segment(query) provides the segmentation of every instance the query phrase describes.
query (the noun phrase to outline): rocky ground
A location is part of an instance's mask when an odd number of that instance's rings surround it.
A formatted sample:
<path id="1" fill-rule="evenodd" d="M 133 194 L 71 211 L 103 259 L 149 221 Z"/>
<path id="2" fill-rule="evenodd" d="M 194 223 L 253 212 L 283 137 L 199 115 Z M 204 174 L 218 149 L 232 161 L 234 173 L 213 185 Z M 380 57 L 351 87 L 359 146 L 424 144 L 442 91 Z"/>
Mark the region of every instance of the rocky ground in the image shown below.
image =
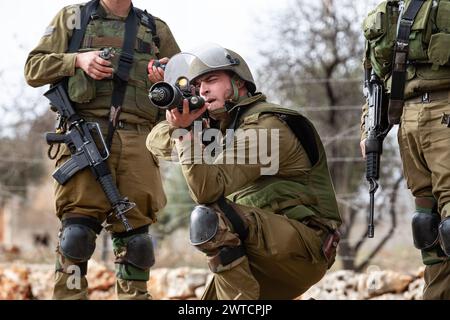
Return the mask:
<path id="1" fill-rule="evenodd" d="M 390 271 L 377 270 L 358 274 L 352 271 L 342 270 L 328 273 L 322 280 L 298 299 L 317 299 L 322 300 L 341 299 L 377 299 L 400 300 L 416 300 L 421 299 L 423 287 L 423 268 L 410 274 L 403 274 Z M 47 265 L 6 265 L 0 265 L 0 299 L 50 299 L 53 274 L 53 266 Z M 148 287 L 154 299 L 197 299 L 201 297 L 205 284 L 211 275 L 208 269 L 187 268 L 161 268 L 152 270 Z M 90 299 L 97 299 L 102 300 L 115 299 L 114 290 L 114 272 L 99 263 L 91 262 L 88 275 Z"/>

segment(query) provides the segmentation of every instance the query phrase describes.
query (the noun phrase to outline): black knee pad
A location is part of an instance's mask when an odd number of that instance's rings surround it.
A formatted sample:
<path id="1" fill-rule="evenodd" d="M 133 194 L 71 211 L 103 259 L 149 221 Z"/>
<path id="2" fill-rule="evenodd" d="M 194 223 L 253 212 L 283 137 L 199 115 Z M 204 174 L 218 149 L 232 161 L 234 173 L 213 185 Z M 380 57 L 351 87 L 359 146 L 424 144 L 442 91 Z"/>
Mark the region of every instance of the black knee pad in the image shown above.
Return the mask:
<path id="1" fill-rule="evenodd" d="M 217 233 L 219 224 L 219 220 L 216 212 L 211 207 L 200 205 L 195 207 L 191 214 L 190 219 L 190 241 L 192 245 L 197 246 L 205 243 L 211 240 Z"/>
<path id="2" fill-rule="evenodd" d="M 447 217 L 440 223 L 439 228 L 439 241 L 442 249 L 446 256 L 450 257 L 450 217 Z"/>
<path id="3" fill-rule="evenodd" d="M 433 248 L 438 244 L 439 240 L 439 228 L 440 218 L 439 214 L 434 212 L 430 213 L 416 212 L 413 217 L 412 222 L 412 229 L 414 244 L 417 249 L 424 250 L 429 250 Z"/>
<path id="4" fill-rule="evenodd" d="M 129 264 L 139 269 L 146 270 L 153 266 L 155 262 L 155 258 L 152 238 L 149 234 L 145 232 L 132 235 L 125 240 L 125 245 L 126 247 L 124 255 L 120 257 L 118 262 L 124 264 Z"/>
<path id="5" fill-rule="evenodd" d="M 96 237 L 100 232 L 102 228 L 100 224 L 95 219 L 89 218 L 70 218 L 63 220 L 63 225 L 59 240 L 59 250 L 62 255 L 72 261 L 79 262 L 84 262 L 89 260 L 95 250 L 96 244 Z"/>

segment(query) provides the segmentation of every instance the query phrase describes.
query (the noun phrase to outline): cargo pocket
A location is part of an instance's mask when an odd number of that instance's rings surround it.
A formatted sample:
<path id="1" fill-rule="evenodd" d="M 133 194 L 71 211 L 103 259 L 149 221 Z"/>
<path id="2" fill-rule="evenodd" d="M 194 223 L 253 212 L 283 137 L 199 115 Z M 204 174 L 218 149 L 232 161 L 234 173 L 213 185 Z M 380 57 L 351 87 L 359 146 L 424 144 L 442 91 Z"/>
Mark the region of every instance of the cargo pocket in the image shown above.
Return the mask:
<path id="1" fill-rule="evenodd" d="M 309 228 L 300 222 L 282 216 L 264 212 L 257 210 L 254 215 L 256 222 L 255 232 L 257 233 L 256 248 L 248 247 L 252 254 L 260 256 L 270 257 L 274 260 L 281 260 L 294 257 L 303 259 L 315 263 L 323 259 L 321 253 L 321 240 L 314 230 Z"/>
<path id="2" fill-rule="evenodd" d="M 68 91 L 70 99 L 74 102 L 79 103 L 86 103 L 90 101 L 96 97 L 96 91 L 95 80 L 90 77 L 81 69 L 77 68 L 74 76 L 70 77 L 68 83 Z"/>

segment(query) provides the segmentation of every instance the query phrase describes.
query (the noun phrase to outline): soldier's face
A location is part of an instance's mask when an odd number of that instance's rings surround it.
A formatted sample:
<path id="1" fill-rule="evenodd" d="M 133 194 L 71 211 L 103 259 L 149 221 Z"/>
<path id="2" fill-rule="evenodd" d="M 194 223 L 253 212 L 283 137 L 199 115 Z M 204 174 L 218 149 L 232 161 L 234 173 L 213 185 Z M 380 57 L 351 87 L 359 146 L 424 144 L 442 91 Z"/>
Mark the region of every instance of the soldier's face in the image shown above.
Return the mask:
<path id="1" fill-rule="evenodd" d="M 199 92 L 201 96 L 205 99 L 207 108 L 210 111 L 222 108 L 227 100 L 228 100 L 232 97 L 233 91 L 231 84 L 231 78 L 229 74 L 225 71 L 213 71 L 202 76 L 197 79 L 195 85 L 199 88 Z"/>

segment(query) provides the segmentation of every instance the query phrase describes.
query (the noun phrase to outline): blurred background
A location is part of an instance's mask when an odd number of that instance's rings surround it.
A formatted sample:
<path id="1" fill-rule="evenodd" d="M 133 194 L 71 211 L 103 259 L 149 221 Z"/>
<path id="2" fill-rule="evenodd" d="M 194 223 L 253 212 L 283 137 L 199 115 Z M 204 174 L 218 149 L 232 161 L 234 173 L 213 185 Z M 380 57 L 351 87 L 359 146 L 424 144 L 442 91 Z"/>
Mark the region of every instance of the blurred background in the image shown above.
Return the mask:
<path id="1" fill-rule="evenodd" d="M 343 237 L 336 262 L 331 271 L 338 275 L 334 282 L 339 281 L 340 270 L 350 270 L 341 277 L 360 274 L 368 275 L 393 270 L 401 275 L 408 275 L 410 280 L 402 290 L 420 276 L 421 254 L 413 247 L 409 221 L 413 211 L 413 202 L 402 175 L 395 130 L 392 130 L 385 142 L 382 163 L 381 187 L 376 194 L 376 227 L 374 240 L 365 238 L 369 195 L 365 175 L 365 165 L 359 151 L 361 106 L 364 102 L 362 91 L 363 76 L 362 61 L 364 46 L 361 24 L 364 17 L 378 1 L 336 0 L 246 0 L 209 1 L 205 0 L 181 1 L 174 0 L 154 1 L 134 0 L 134 5 L 146 10 L 167 22 L 183 51 L 207 42 L 214 42 L 238 52 L 247 60 L 254 74 L 259 90 L 267 94 L 269 100 L 300 111 L 311 119 L 317 128 L 326 147 L 330 168 L 344 222 L 341 230 Z M 0 93 L 0 287 L 9 267 L 24 271 L 23 277 L 33 278 L 33 271 L 43 270 L 46 275 L 43 286 L 50 286 L 59 224 L 54 212 L 52 173 L 55 165 L 46 157 L 47 147 L 43 138 L 44 132 L 53 130 L 55 117 L 42 95 L 46 88 L 35 89 L 27 86 L 23 78 L 23 68 L 27 55 L 35 46 L 53 17 L 62 7 L 75 2 L 64 0 L 47 0 L 33 1 L 18 0 L 0 2 L 2 49 L 0 53 L 0 79 L 2 89 Z M 151 230 L 156 246 L 157 262 L 155 268 L 208 268 L 202 255 L 189 245 L 187 223 L 193 206 L 179 166 L 164 162 L 161 167 L 168 204 Z M 113 256 L 109 236 L 103 233 L 98 239 L 94 260 L 108 271 L 113 267 Z M 34 290 L 28 298 L 48 298 L 47 292 L 40 295 Z M 25 298 L 20 296 L 0 296 L 0 298 Z"/>

